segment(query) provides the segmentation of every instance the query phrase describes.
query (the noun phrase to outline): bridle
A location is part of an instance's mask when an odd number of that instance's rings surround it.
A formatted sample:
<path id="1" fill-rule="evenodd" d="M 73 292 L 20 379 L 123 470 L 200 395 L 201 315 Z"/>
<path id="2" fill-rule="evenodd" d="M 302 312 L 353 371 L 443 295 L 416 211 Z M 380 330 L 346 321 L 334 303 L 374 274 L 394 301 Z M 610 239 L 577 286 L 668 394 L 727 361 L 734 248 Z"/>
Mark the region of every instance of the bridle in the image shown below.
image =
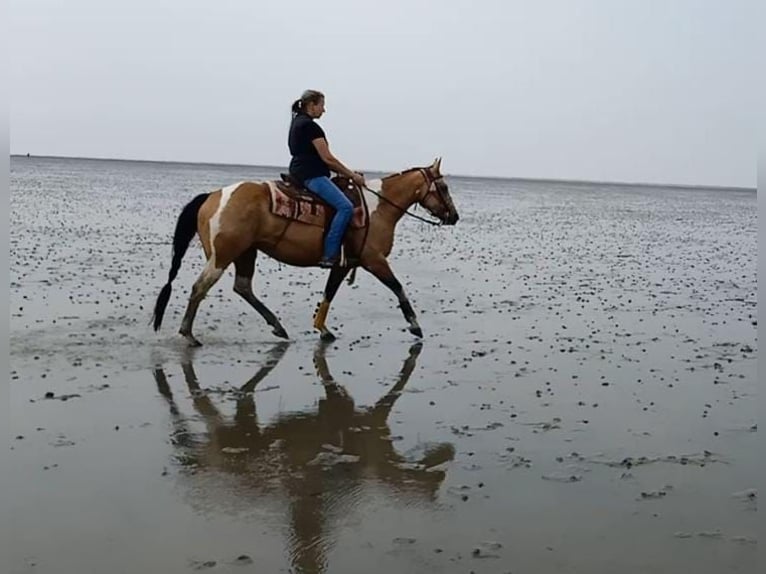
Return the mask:
<path id="1" fill-rule="evenodd" d="M 387 177 L 394 177 L 408 172 L 417 170 L 422 174 L 428 187 L 426 192 L 418 202 L 419 203 L 423 202 L 432 193 L 436 194 L 437 198 L 444 208 L 449 211 L 448 204 L 437 182 L 442 182 L 443 176 L 434 177 L 427 168 L 412 168 L 412 169 L 393 174 Z M 393 206 L 404 214 L 429 224 L 438 226 L 443 225 L 443 221 L 435 221 L 424 218 L 408 211 L 382 195 L 382 194 L 365 186 L 365 189 L 375 195 L 380 199 Z"/>
<path id="2" fill-rule="evenodd" d="M 419 170 L 425 179 L 428 186 L 427 191 L 419 203 L 424 201 L 432 193 L 436 195 L 437 199 L 445 210 L 449 211 L 449 207 L 448 202 L 442 191 L 444 189 L 438 184 L 443 183 L 443 176 L 434 177 L 427 168 L 419 168 Z"/>

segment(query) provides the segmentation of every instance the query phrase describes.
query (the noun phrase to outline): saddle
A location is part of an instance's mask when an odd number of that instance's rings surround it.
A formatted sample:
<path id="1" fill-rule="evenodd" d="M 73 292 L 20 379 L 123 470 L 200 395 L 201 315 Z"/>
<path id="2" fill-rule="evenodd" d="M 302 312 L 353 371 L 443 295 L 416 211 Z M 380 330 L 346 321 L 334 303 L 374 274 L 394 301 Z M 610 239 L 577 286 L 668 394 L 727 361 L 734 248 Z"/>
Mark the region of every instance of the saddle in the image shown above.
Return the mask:
<path id="1" fill-rule="evenodd" d="M 269 186 L 271 198 L 270 204 L 272 213 L 277 216 L 328 229 L 331 220 L 335 213 L 335 209 L 287 173 L 280 173 L 281 180 L 272 181 Z M 349 224 L 349 228 L 360 229 L 366 227 L 368 223 L 368 210 L 363 198 L 362 190 L 349 179 L 340 175 L 335 175 L 332 180 L 351 202 L 354 208 L 352 218 Z"/>

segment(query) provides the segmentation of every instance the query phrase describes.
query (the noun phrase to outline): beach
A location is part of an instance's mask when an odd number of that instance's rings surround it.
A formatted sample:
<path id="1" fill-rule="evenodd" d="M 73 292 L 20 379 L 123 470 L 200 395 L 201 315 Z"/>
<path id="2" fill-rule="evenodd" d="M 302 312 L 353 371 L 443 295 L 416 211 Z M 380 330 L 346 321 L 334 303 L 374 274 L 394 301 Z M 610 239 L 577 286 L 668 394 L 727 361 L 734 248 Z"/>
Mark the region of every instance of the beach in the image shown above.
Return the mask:
<path id="1" fill-rule="evenodd" d="M 264 256 L 258 258 L 254 292 L 280 318 L 290 340 L 276 339 L 261 317 L 234 293 L 230 268 L 199 308 L 194 332 L 204 346 L 191 350 L 177 331 L 192 284 L 205 261 L 196 239 L 183 261 L 160 333 L 150 329 L 152 308 L 170 267 L 172 233 L 180 210 L 194 195 L 244 180 L 277 179 L 279 168 L 74 159 L 12 157 L 10 165 L 10 525 L 10 573 L 228 572 L 661 573 L 754 573 L 757 557 L 757 476 L 765 471 L 757 446 L 757 218 L 755 190 L 446 177 L 461 220 L 453 227 L 432 227 L 406 217 L 400 222 L 390 262 L 417 312 L 424 339 L 412 337 L 391 292 L 363 270 L 338 292 L 326 322 L 339 339 L 324 345 L 312 328 L 312 313 L 321 299 L 327 270 L 290 268 Z"/>

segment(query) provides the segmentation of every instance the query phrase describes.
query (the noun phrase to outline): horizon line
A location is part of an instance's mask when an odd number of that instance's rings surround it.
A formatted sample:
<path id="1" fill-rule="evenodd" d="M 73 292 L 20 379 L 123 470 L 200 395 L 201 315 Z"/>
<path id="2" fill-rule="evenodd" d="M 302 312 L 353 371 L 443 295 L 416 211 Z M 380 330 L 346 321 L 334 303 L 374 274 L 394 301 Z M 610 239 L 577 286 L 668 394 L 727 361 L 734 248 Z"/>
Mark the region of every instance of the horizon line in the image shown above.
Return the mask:
<path id="1" fill-rule="evenodd" d="M 634 181 L 600 180 L 512 176 L 484 175 L 449 173 L 448 177 L 495 180 L 541 182 L 612 185 L 621 186 L 683 188 L 692 188 L 714 190 L 757 191 L 757 186 L 723 185 L 672 183 L 658 183 Z M 55 155 L 41 154 L 43 155 L 10 153 L 10 158 L 30 159 L 34 158 L 74 160 L 111 161 L 142 163 L 219 166 L 226 167 L 243 167 L 262 168 L 278 170 L 288 168 L 284 165 L 254 164 L 199 161 L 171 160 L 160 160 L 127 158 Z M 380 174 L 389 173 L 384 170 L 372 170 L 366 170 L 371 173 Z"/>

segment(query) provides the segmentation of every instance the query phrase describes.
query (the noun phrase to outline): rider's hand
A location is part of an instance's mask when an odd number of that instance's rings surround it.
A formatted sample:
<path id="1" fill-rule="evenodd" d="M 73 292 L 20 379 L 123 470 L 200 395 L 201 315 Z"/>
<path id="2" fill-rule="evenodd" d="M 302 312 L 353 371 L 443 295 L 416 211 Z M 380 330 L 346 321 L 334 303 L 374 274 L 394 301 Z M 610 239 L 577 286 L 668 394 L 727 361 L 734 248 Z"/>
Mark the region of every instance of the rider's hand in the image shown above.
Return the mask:
<path id="1" fill-rule="evenodd" d="M 354 173 L 352 180 L 355 184 L 362 188 L 364 188 L 366 185 L 365 179 L 363 175 L 358 173 Z"/>

